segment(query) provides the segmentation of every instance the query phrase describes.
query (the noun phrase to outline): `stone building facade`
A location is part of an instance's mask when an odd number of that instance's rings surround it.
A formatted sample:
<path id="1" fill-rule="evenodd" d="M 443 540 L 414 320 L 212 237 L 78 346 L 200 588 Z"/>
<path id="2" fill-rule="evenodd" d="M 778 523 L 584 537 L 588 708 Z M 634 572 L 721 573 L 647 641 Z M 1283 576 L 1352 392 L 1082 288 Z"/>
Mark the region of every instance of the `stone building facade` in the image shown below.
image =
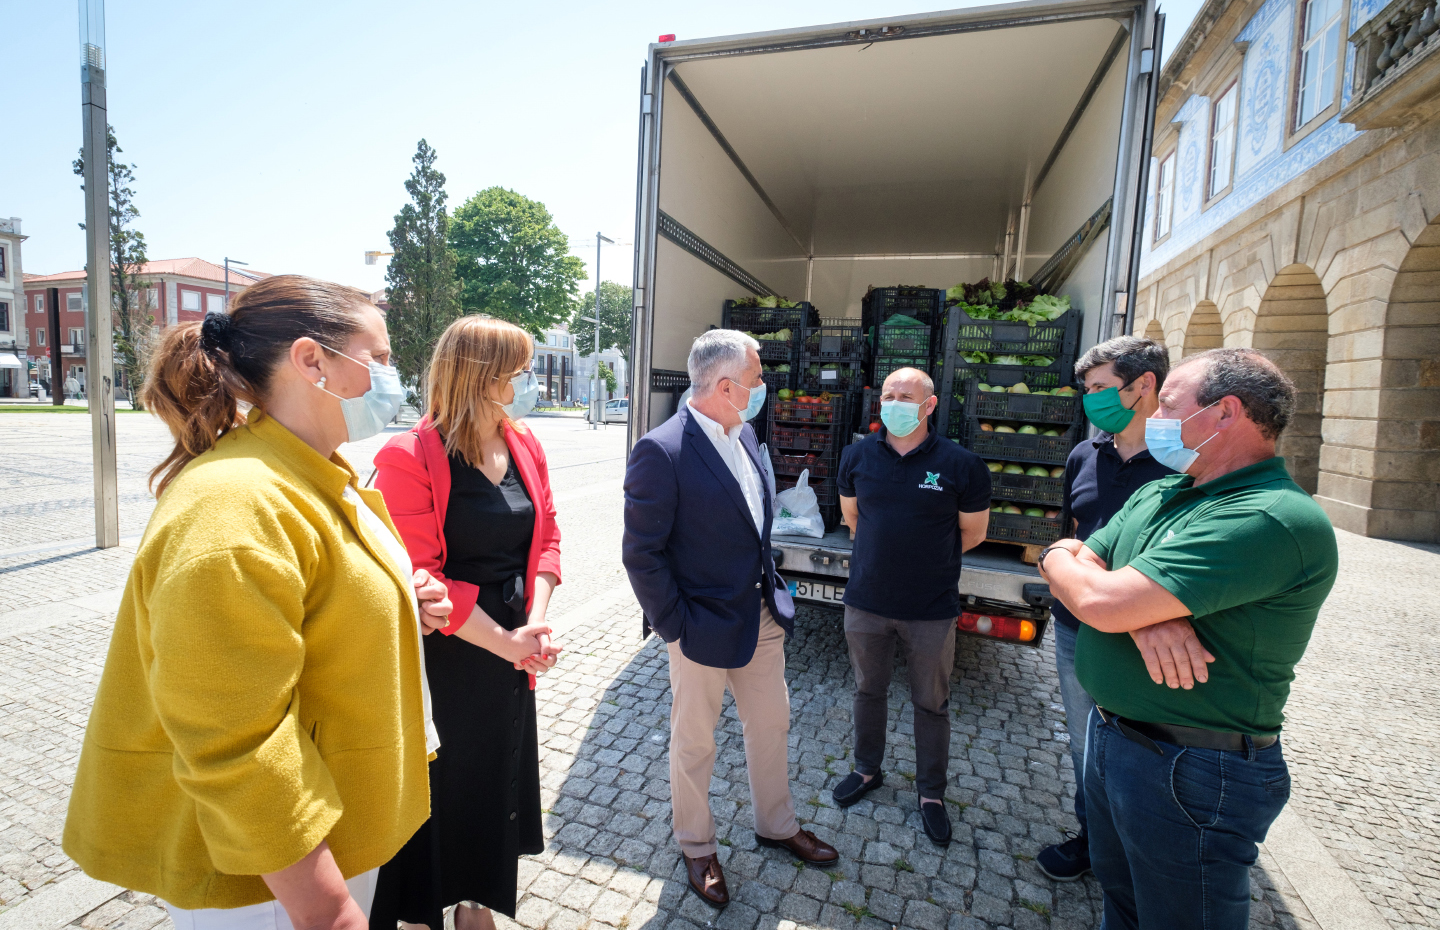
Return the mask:
<path id="1" fill-rule="evenodd" d="M 1280 445 L 1296 480 L 1316 497 L 1337 527 L 1361 534 L 1402 540 L 1440 541 L 1440 89 L 1440 41 L 1431 0 L 1208 0 L 1161 74 L 1141 274 L 1131 331 L 1166 342 L 1174 359 L 1220 345 L 1261 350 L 1291 375 L 1301 392 L 1301 410 Z"/>

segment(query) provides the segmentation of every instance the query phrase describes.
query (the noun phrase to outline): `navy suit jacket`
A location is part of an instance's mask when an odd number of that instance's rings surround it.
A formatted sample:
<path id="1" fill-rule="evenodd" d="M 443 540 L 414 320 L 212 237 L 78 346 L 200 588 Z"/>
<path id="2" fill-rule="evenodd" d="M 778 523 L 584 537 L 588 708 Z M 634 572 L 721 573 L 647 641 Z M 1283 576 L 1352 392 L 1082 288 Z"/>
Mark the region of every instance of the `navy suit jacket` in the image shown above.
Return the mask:
<path id="1" fill-rule="evenodd" d="M 764 530 L 758 530 L 737 480 L 685 404 L 673 417 L 637 441 L 630 455 L 625 478 L 623 561 L 647 625 L 668 642 L 678 642 L 684 656 L 700 664 L 720 668 L 740 668 L 751 662 L 758 639 L 762 600 L 788 636 L 793 634 L 794 604 L 785 585 L 776 572 L 770 546 L 770 525 L 774 506 L 767 486 L 764 490 Z M 764 479 L 754 430 L 748 424 L 742 428 L 740 444 Z"/>

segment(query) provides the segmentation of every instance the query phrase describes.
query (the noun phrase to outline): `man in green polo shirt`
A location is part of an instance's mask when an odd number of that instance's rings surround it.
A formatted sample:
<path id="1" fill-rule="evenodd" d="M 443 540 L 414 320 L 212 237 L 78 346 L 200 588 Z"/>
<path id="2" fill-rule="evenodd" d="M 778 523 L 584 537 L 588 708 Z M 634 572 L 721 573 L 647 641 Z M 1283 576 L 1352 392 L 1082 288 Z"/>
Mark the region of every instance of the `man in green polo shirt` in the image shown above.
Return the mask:
<path id="1" fill-rule="evenodd" d="M 1084 542 L 1065 540 L 1041 554 L 1040 567 L 1053 592 L 1082 622 L 1076 649 L 1077 677 L 1098 705 L 1089 722 L 1084 778 L 1092 868 L 1104 891 L 1103 930 L 1243 930 L 1249 925 L 1249 872 L 1269 826 L 1288 800 L 1290 782 L 1279 739 L 1290 683 L 1339 566 L 1334 531 L 1320 507 L 1292 481 L 1274 445 L 1295 410 L 1295 387 L 1276 366 L 1252 350 L 1217 349 L 1188 358 L 1173 369 L 1159 395 L 1159 408 L 1147 424 L 1147 445 L 1153 457 L 1180 473 L 1142 487 L 1110 522 Z"/>

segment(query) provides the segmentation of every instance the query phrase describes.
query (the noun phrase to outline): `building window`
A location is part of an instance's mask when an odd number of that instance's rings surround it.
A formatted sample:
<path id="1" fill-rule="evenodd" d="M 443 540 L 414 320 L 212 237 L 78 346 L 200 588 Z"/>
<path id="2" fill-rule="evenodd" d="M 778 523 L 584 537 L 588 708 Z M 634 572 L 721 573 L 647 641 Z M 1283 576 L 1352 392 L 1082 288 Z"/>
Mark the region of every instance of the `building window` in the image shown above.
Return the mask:
<path id="1" fill-rule="evenodd" d="M 8 277 L 6 260 L 7 258 L 7 251 L 5 247 L 0 247 L 0 278 L 4 278 Z"/>
<path id="2" fill-rule="evenodd" d="M 1173 208 L 1175 176 L 1175 153 L 1173 151 L 1161 161 L 1157 175 L 1156 218 L 1154 238 L 1158 241 L 1168 236 L 1171 231 Z"/>
<path id="3" fill-rule="evenodd" d="M 45 296 L 42 294 L 35 294 L 35 312 L 41 314 L 45 314 Z"/>
<path id="4" fill-rule="evenodd" d="M 1215 102 L 1212 118 L 1209 197 L 1213 198 L 1226 191 L 1231 185 L 1235 152 L 1238 92 L 1238 82 L 1232 84 Z"/>
<path id="5" fill-rule="evenodd" d="M 4 302 L 0 302 L 0 331 L 9 331 L 11 327 L 10 320 L 10 307 L 8 303 Z"/>
<path id="6" fill-rule="evenodd" d="M 197 291 L 181 290 L 181 309 L 186 311 L 197 312 L 201 311 L 201 293 Z"/>
<path id="7" fill-rule="evenodd" d="M 71 346 L 76 348 L 77 350 L 84 345 L 85 341 L 83 328 L 73 327 L 69 329 L 69 339 Z"/>
<path id="8" fill-rule="evenodd" d="M 78 293 L 71 293 L 66 295 L 67 305 L 67 311 L 72 312 L 81 312 L 83 308 L 82 294 Z"/>
<path id="9" fill-rule="evenodd" d="M 42 327 L 37 327 L 35 333 L 36 333 L 36 337 L 35 341 L 37 346 L 46 346 L 47 330 Z"/>
<path id="10" fill-rule="evenodd" d="M 206 306 L 207 314 L 212 313 L 223 313 L 225 310 L 224 299 L 223 295 L 217 294 L 206 294 Z"/>
<path id="11" fill-rule="evenodd" d="M 1300 83 L 1296 129 L 1302 127 L 1334 103 L 1339 65 L 1341 0 L 1308 0 L 1304 6 L 1300 69 L 1299 74 Z"/>

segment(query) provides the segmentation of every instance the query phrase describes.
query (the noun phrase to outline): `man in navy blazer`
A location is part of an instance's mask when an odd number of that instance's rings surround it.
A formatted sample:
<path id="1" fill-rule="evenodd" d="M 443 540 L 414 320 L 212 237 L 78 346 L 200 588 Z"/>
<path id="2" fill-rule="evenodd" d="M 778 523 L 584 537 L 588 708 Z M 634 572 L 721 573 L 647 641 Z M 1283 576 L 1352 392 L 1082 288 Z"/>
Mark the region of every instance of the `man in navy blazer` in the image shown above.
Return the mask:
<path id="1" fill-rule="evenodd" d="M 793 633 L 794 603 L 775 569 L 770 547 L 772 500 L 753 429 L 746 422 L 763 408 L 765 393 L 757 341 L 734 330 L 711 330 L 695 340 L 687 361 L 693 397 L 676 415 L 638 441 L 632 450 L 625 479 L 624 565 L 650 627 L 668 643 L 672 696 L 670 757 L 673 830 L 685 859 L 691 888 L 706 902 L 722 908 L 728 900 L 708 798 L 716 753 L 714 733 L 726 687 L 732 692 L 742 724 L 757 840 L 761 845 L 782 846 L 803 861 L 824 865 L 838 861 L 838 852 L 799 826 L 788 781 L 789 698 L 785 677 L 784 639 Z"/>

